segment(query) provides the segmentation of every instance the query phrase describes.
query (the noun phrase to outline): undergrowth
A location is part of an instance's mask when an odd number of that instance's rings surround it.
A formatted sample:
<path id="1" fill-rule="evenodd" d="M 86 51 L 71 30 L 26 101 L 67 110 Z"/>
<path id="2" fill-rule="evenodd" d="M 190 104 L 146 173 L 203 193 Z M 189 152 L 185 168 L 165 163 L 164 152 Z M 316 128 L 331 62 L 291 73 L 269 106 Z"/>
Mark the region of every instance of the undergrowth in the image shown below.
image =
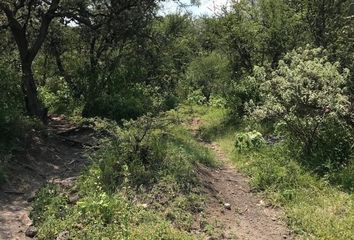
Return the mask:
<path id="1" fill-rule="evenodd" d="M 39 121 L 29 117 L 17 116 L 15 120 L 11 118 L 11 121 L 1 121 L 4 119 L 0 119 L 0 186 L 9 180 L 6 173 L 8 172 L 8 167 L 11 163 L 12 159 L 15 154 L 24 152 L 28 147 L 36 133 L 43 129 L 43 125 Z"/>
<path id="2" fill-rule="evenodd" d="M 205 200 L 194 171 L 194 166 L 199 162 L 209 165 L 214 165 L 213 158 L 207 150 L 199 145 L 184 128 L 178 125 L 174 111 L 164 116 L 154 118 L 147 116 L 134 121 L 126 122 L 122 128 L 111 122 L 96 119 L 92 120 L 98 131 L 104 130 L 107 138 L 102 141 L 100 150 L 88 154 L 93 163 L 81 176 L 74 188 L 66 189 L 52 185 L 43 189 L 38 193 L 31 216 L 39 230 L 37 239 L 55 239 L 61 234 L 65 234 L 73 239 L 197 239 L 190 233 L 193 222 L 193 214 L 203 210 Z M 73 196 L 78 196 L 78 200 L 74 202 L 70 201 Z"/>
<path id="3" fill-rule="evenodd" d="M 193 114 L 190 114 L 191 106 L 180 108 L 181 115 L 186 118 L 200 117 L 202 124 L 200 135 L 204 140 L 217 142 L 234 163 L 243 171 L 249 175 L 253 188 L 266 196 L 273 204 L 284 208 L 289 226 L 300 237 L 306 239 L 352 239 L 353 233 L 354 201 L 353 192 L 354 182 L 353 162 L 340 170 L 329 172 L 324 176 L 317 175 L 312 171 L 301 164 L 299 160 L 290 157 L 289 146 L 283 141 L 263 145 L 258 148 L 240 151 L 234 147 L 237 134 L 244 132 L 251 132 L 255 130 L 265 134 L 270 131 L 269 126 L 256 126 L 253 130 L 247 123 L 229 123 L 227 111 L 223 109 L 203 106 L 193 106 Z"/>

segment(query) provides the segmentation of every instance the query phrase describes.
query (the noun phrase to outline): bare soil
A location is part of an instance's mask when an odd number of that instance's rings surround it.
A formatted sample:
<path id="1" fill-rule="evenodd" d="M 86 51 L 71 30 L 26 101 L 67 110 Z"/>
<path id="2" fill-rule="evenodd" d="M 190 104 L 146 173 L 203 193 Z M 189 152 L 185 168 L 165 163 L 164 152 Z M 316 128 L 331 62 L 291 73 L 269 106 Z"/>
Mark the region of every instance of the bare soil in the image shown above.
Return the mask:
<path id="1" fill-rule="evenodd" d="M 214 152 L 221 166 L 218 168 L 211 168 L 201 165 L 197 168 L 197 173 L 202 184 L 205 192 L 208 196 L 207 205 L 205 210 L 200 216 L 196 216 L 196 223 L 203 224 L 204 219 L 213 224 L 215 228 L 216 236 L 212 239 L 231 239 L 254 240 L 263 240 L 294 239 L 284 220 L 284 215 L 280 208 L 276 208 L 269 204 L 251 189 L 248 177 L 242 174 L 235 168 L 219 146 L 215 143 L 207 143 L 203 142 L 201 143 Z M 193 119 L 191 129 L 196 136 L 201 123 L 200 119 Z"/>
<path id="2" fill-rule="evenodd" d="M 31 239 L 24 235 L 28 227 L 32 225 L 32 221 L 29 216 L 31 209 L 31 203 L 34 199 L 36 193 L 40 188 L 49 183 L 59 184 L 65 187 L 70 187 L 74 185 L 76 179 L 88 162 L 84 155 L 85 150 L 85 146 L 93 146 L 94 142 L 94 131 L 87 127 L 80 127 L 72 125 L 62 116 L 52 117 L 45 134 L 38 134 L 34 133 L 30 140 L 30 144 L 23 153 L 15 155 L 9 164 L 8 181 L 0 190 L 0 240 L 15 240 Z"/>

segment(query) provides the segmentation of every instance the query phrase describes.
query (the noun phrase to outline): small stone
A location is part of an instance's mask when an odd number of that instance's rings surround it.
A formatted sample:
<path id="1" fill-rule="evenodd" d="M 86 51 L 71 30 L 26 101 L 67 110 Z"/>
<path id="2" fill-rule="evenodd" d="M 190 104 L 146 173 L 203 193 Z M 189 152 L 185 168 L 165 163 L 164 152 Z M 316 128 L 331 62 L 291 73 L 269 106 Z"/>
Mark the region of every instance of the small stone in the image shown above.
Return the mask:
<path id="1" fill-rule="evenodd" d="M 283 239 L 287 239 L 289 237 L 287 235 L 283 235 Z"/>
<path id="2" fill-rule="evenodd" d="M 32 225 L 32 221 L 26 213 L 22 215 L 21 214 L 20 218 L 19 218 L 22 223 L 27 226 L 31 226 Z"/>
<path id="3" fill-rule="evenodd" d="M 274 221 L 278 220 L 275 218 L 270 219 L 273 221 Z"/>
<path id="4" fill-rule="evenodd" d="M 148 204 L 144 203 L 146 204 L 138 204 L 138 206 L 144 208 L 144 209 L 148 208 Z"/>
<path id="5" fill-rule="evenodd" d="M 76 194 L 71 196 L 70 196 L 68 200 L 68 201 L 70 204 L 74 204 L 79 200 L 79 196 Z"/>
<path id="6" fill-rule="evenodd" d="M 82 230 L 84 228 L 82 224 L 78 223 L 80 224 L 76 224 L 74 227 L 79 230 Z"/>
<path id="7" fill-rule="evenodd" d="M 38 231 L 37 228 L 33 227 L 35 226 L 31 226 L 29 227 L 28 227 L 25 233 L 26 236 L 32 238 L 34 238 L 37 234 Z"/>
<path id="8" fill-rule="evenodd" d="M 31 203 L 32 202 L 35 200 L 36 196 L 36 192 L 31 192 L 27 197 L 27 202 Z"/>
<path id="9" fill-rule="evenodd" d="M 224 205 L 225 209 L 230 210 L 231 210 L 231 204 L 227 203 L 224 203 Z"/>
<path id="10" fill-rule="evenodd" d="M 57 237 L 56 240 L 68 240 L 70 238 L 70 234 L 69 231 L 63 231 L 65 232 L 61 232 Z"/>

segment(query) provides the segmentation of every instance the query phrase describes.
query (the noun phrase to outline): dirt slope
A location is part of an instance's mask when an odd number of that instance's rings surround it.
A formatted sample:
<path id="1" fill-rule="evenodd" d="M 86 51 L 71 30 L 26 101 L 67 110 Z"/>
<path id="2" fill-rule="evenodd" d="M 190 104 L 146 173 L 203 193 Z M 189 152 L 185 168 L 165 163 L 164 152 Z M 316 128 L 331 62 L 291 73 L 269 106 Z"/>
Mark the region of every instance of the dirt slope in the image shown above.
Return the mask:
<path id="1" fill-rule="evenodd" d="M 5 240 L 16 239 L 20 240 L 29 238 L 25 236 L 25 232 L 32 223 L 29 215 L 31 208 L 31 203 L 37 190 L 45 184 L 50 182 L 68 186 L 73 185 L 76 178 L 85 166 L 87 161 L 83 155 L 85 145 L 92 145 L 94 131 L 88 128 L 77 127 L 70 124 L 62 117 L 53 117 L 49 125 L 47 137 L 32 136 L 30 147 L 22 154 L 16 155 L 12 161 L 9 172 L 9 179 L 11 180 L 0 189 L 0 239 Z"/>
<path id="2" fill-rule="evenodd" d="M 214 143 L 209 144 L 202 143 L 214 152 L 222 167 L 214 169 L 200 165 L 197 172 L 206 193 L 209 195 L 206 209 L 202 216 L 210 222 L 214 222 L 221 229 L 221 233 L 217 239 L 231 239 L 254 240 L 266 240 L 289 239 L 294 239 L 286 225 L 281 219 L 283 215 L 280 209 L 273 208 L 272 206 L 266 204 L 257 194 L 253 192 L 248 182 L 248 178 L 240 173 L 232 166 L 230 161 L 226 156 L 218 145 Z M 192 123 L 192 130 L 195 134 L 201 124 L 200 120 L 196 119 Z"/>

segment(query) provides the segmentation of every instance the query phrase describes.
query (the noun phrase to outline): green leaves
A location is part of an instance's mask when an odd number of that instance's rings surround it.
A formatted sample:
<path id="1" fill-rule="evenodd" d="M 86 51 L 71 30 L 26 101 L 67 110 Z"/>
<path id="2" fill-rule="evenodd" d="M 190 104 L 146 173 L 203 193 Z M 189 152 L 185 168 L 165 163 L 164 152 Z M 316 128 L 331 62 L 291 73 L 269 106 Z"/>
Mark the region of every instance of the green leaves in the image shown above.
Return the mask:
<path id="1" fill-rule="evenodd" d="M 312 117 L 333 114 L 345 115 L 349 109 L 349 102 L 348 97 L 345 92 L 345 86 L 348 75 L 346 69 L 341 74 L 338 63 L 333 64 L 327 61 L 326 57 L 320 56 L 325 52 L 321 49 L 301 49 L 301 48 L 292 52 L 285 56 L 284 60 L 280 61 L 278 69 L 273 72 L 268 80 L 261 85 L 262 96 L 264 100 L 264 104 L 256 109 L 256 112 L 266 111 L 265 117 L 270 117 L 271 113 L 278 116 L 290 115 L 294 114 L 295 116 L 304 117 L 308 116 Z"/>
<path id="2" fill-rule="evenodd" d="M 243 132 L 237 134 L 236 137 L 235 145 L 236 149 L 240 152 L 246 152 L 250 150 L 259 149 L 265 142 L 261 133 L 254 130 L 255 131 L 247 132 L 243 133 Z"/>
<path id="3" fill-rule="evenodd" d="M 192 87 L 193 89 L 197 89 L 201 91 L 208 102 L 212 94 L 216 94 L 215 95 L 223 93 L 225 90 L 226 83 L 231 80 L 231 74 L 229 62 L 226 56 L 217 52 L 213 52 L 204 56 L 197 57 L 189 66 L 187 70 L 186 77 L 188 82 Z"/>
<path id="4" fill-rule="evenodd" d="M 313 162 L 317 162 L 319 167 L 326 161 L 333 161 L 337 163 L 342 163 L 348 160 L 353 149 L 349 144 L 351 136 L 345 133 L 350 132 L 343 117 L 349 116 L 350 101 L 345 88 L 347 83 L 348 75 L 348 69 L 341 70 L 338 63 L 330 63 L 326 57 L 326 53 L 322 48 L 312 49 L 307 47 L 304 49 L 300 48 L 289 53 L 279 63 L 279 67 L 267 77 L 266 81 L 261 84 L 261 103 L 257 106 L 250 104 L 251 112 L 251 116 L 257 120 L 273 120 L 278 126 L 281 133 L 289 136 L 289 139 L 296 142 L 295 146 L 300 146 L 305 158 L 309 157 Z M 331 141 L 325 141 L 327 137 L 332 138 Z M 337 128 L 338 133 L 333 135 Z"/>

